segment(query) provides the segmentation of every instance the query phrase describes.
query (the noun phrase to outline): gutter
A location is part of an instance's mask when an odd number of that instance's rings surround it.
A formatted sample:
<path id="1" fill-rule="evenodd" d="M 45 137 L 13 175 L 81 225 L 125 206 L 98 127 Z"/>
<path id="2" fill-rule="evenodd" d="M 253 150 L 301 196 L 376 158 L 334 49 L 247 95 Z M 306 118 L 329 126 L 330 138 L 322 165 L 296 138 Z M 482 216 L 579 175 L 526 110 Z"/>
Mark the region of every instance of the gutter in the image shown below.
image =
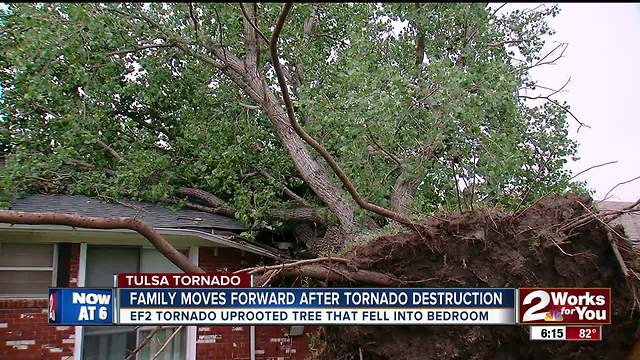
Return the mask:
<path id="1" fill-rule="evenodd" d="M 196 230 L 177 228 L 153 228 L 163 235 L 171 235 L 194 236 L 221 245 L 263 256 L 273 259 L 280 260 L 284 259 L 286 256 L 278 251 L 267 247 L 258 245 L 247 241 L 236 241 L 232 240 L 227 237 Z M 36 225 L 10 224 L 0 223 L 0 229 L 34 230 L 51 231 L 76 231 L 103 232 L 136 233 L 135 231 L 126 229 L 97 229 L 77 228 L 61 225 Z"/>
<path id="2" fill-rule="evenodd" d="M 188 229 L 174 228 L 155 228 L 159 233 L 164 234 L 187 235 L 192 235 L 221 244 L 241 250 L 248 251 L 260 255 L 274 259 L 283 259 L 284 255 L 275 249 L 271 249 L 243 240 L 237 241 L 231 240 L 227 237 L 208 233 L 201 231 Z"/>

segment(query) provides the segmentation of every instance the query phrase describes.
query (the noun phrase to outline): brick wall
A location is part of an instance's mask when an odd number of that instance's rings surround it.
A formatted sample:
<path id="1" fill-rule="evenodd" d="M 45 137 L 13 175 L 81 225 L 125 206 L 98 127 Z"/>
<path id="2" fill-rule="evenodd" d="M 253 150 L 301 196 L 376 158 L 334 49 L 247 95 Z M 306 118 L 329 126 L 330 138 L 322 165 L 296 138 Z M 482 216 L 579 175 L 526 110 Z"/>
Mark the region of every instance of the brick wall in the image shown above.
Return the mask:
<path id="1" fill-rule="evenodd" d="M 47 299 L 5 299 L 0 301 L 0 359 L 31 360 L 73 360 L 74 339 L 74 326 L 48 326 L 48 318 Z M 200 326 L 196 336 L 196 350 L 198 360 L 249 359 L 250 353 L 250 326 Z M 309 355 L 308 346 L 308 336 L 316 331 L 317 327 L 305 327 L 305 336 L 288 336 L 289 327 L 271 326 L 256 326 L 256 359 L 291 360 L 305 359 Z M 199 248 L 199 264 L 205 271 L 216 272 L 233 271 L 259 263 L 263 260 L 256 255 L 229 248 Z M 73 244 L 71 251 L 69 286 L 76 287 L 79 267 L 79 244 Z"/>
<path id="2" fill-rule="evenodd" d="M 73 359 L 73 351 L 75 340 L 74 326 L 48 326 L 48 299 L 0 299 L 0 359 L 32 360 L 62 360 Z M 77 278 L 79 259 L 79 244 L 73 244 L 72 249 L 71 267 L 69 283 L 71 287 L 77 286 Z"/>
<path id="3" fill-rule="evenodd" d="M 250 353 L 250 326 L 200 326 L 197 332 L 197 360 L 236 359 L 249 359 Z M 289 326 L 256 326 L 256 359 L 291 360 L 305 359 L 309 355 L 308 344 L 309 335 L 316 332 L 318 327 L 305 327 L 305 335 L 295 336 L 288 336 Z M 262 262 L 261 258 L 253 254 L 230 248 L 199 248 L 199 265 L 206 271 L 212 272 L 221 271 L 234 271 Z"/>
<path id="4" fill-rule="evenodd" d="M 70 268 L 69 275 L 69 287 L 78 287 L 78 278 L 80 258 L 80 244 L 71 244 Z"/>
<path id="5" fill-rule="evenodd" d="M 197 360 L 228 359 L 250 359 L 250 326 L 200 326 L 197 333 Z M 256 326 L 256 359 L 290 360 L 305 359 L 309 355 L 308 344 L 308 336 L 312 335 L 317 329 L 316 327 L 305 327 L 305 335 L 295 336 L 289 336 L 288 327 L 272 326 Z"/>

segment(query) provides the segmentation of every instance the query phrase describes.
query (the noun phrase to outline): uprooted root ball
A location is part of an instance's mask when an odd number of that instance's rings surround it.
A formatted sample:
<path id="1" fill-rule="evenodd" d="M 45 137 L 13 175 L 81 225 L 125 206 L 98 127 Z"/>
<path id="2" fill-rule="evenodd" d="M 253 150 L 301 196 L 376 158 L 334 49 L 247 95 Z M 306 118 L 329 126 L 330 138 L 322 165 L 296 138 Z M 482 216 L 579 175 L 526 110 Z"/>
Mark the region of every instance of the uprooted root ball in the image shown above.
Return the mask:
<path id="1" fill-rule="evenodd" d="M 348 256 L 359 268 L 385 272 L 404 280 L 430 280 L 417 286 L 430 287 L 612 287 L 613 325 L 603 327 L 604 340 L 600 342 L 551 342 L 529 341 L 528 327 L 514 326 L 328 326 L 320 329 L 319 359 L 427 359 L 625 359 L 632 344 L 639 318 L 637 311 L 633 311 L 633 299 L 611 248 L 604 226 L 594 221 L 574 231 L 575 235 L 568 238 L 555 232 L 556 225 L 586 213 L 578 201 L 589 206 L 591 200 L 574 196 L 557 196 L 541 201 L 517 217 L 501 214 L 493 210 L 479 210 L 458 215 L 444 215 L 428 220 L 425 235 L 405 234 L 378 238 L 365 245 L 354 248 Z"/>

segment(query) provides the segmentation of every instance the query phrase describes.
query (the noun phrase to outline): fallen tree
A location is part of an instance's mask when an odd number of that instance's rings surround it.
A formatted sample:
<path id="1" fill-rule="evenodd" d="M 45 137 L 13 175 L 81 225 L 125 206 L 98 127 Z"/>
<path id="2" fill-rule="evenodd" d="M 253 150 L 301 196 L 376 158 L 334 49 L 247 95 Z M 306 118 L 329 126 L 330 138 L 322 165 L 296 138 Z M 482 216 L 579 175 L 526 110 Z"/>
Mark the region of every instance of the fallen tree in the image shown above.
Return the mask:
<path id="1" fill-rule="evenodd" d="M 566 136 L 568 107 L 547 95 L 545 106 L 532 106 L 519 92 L 537 88 L 529 70 L 561 57 L 566 43 L 545 54 L 540 47 L 550 29 L 544 19 L 557 13 L 557 7 L 535 8 L 522 15 L 515 13 L 500 14 L 484 4 L 467 4 L 451 7 L 434 4 L 189 4 L 79 4 L 9 5 L 3 15 L 1 41 L 5 56 L 0 63 L 4 114 L 0 139 L 0 151 L 8 154 L 7 173 L 0 181 L 3 193 L 32 192 L 81 194 L 111 200 L 126 197 L 155 202 L 164 201 L 203 211 L 235 217 L 255 232 L 267 229 L 284 238 L 313 226 L 316 231 L 298 236 L 301 243 L 323 237 L 327 248 L 346 246 L 361 232 L 397 221 L 415 231 L 420 215 L 441 208 L 464 210 L 487 205 L 526 206 L 540 195 L 578 187 L 563 168 L 564 161 L 575 153 L 575 143 Z M 391 20 L 407 24 L 398 35 L 392 31 Z"/>
<path id="2" fill-rule="evenodd" d="M 533 284 L 537 278 L 545 285 L 554 285 L 535 259 L 547 266 L 582 261 L 602 261 L 606 244 L 635 299 L 637 274 L 629 264 L 621 233 L 607 225 L 618 213 L 596 214 L 584 198 L 575 212 L 580 216 L 536 222 L 530 219 L 548 194 L 581 188 L 563 168 L 566 159 L 576 153 L 575 143 L 565 135 L 568 115 L 583 126 L 566 105 L 552 98 L 560 89 L 539 97 L 520 94 L 541 87 L 530 76 L 530 70 L 562 58 L 566 44 L 558 44 L 550 53 L 541 53 L 545 37 L 550 31 L 543 18 L 557 14 L 555 6 L 506 15 L 479 3 L 456 6 L 433 4 L 320 4 L 280 5 L 190 4 L 81 4 L 10 5 L 3 17 L 0 39 L 5 55 L 0 62 L 4 112 L 0 151 L 10 154 L 6 172 L 0 177 L 1 192 L 70 192 L 115 199 L 120 196 L 179 203 L 194 209 L 235 217 L 253 230 L 274 229 L 276 233 L 290 224 L 306 230 L 320 223 L 321 247 L 330 252 L 351 247 L 370 229 L 400 222 L 409 232 L 390 239 L 382 236 L 369 245 L 355 246 L 345 257 L 322 257 L 248 269 L 263 287 L 310 277 L 323 287 L 337 284 L 389 286 L 453 285 L 494 286 Z M 71 214 L 26 214 L 7 211 L 0 219 L 6 223 L 51 224 L 107 229 L 128 229 L 140 233 L 182 270 L 200 272 L 154 230 L 133 218 L 89 218 Z M 355 333 L 352 344 L 344 342 L 323 350 L 326 358 L 341 351 L 371 358 L 406 358 L 409 354 L 372 348 Z M 572 253 L 573 239 L 593 227 L 603 226 L 614 235 L 612 241 L 592 243 L 600 256 L 590 258 L 590 249 Z M 483 209 L 506 206 L 508 216 L 488 210 L 482 224 L 465 209 Z M 459 211 L 460 217 L 428 217 L 437 208 Z M 449 337 L 451 357 L 461 353 L 459 338 Z M 387 19 L 409 24 L 400 34 L 394 34 Z M 490 259 L 513 277 L 495 276 Z M 463 339 L 477 345 L 475 334 L 467 332 Z M 496 338 L 514 344 L 517 339 L 498 334 Z M 576 268 L 593 275 L 593 269 L 581 263 Z M 437 348 L 420 348 L 420 354 L 437 353 Z M 497 355 L 494 350 L 482 348 L 482 356 Z M 543 100 L 544 106 L 531 106 L 528 100 Z M 318 240 L 308 232 L 299 238 Z M 418 340 L 424 347 L 438 342 Z M 484 231 L 467 229 L 471 223 Z"/>
<path id="3" fill-rule="evenodd" d="M 481 209 L 460 214 L 438 214 L 438 219 L 432 218 L 423 224 L 435 234 L 431 239 L 410 232 L 378 237 L 353 249 L 341 261 L 359 269 L 374 269 L 410 283 L 416 280 L 422 281 L 410 287 L 603 287 L 612 289 L 612 324 L 603 327 L 604 337 L 602 342 L 544 342 L 530 341 L 527 327 L 501 326 L 325 326 L 319 331 L 314 358 L 325 359 L 513 359 L 631 359 L 633 345 L 637 342 L 640 308 L 638 288 L 640 267 L 637 249 L 632 249 L 622 229 L 596 220 L 603 215 L 592 209 L 589 199 L 572 196 L 548 196 L 516 218 L 493 209 Z M 560 226 L 587 217 L 593 220 L 565 232 L 557 232 Z M 346 277 L 330 280 L 328 286 L 361 286 Z"/>
<path id="4" fill-rule="evenodd" d="M 549 195 L 516 215 L 491 209 L 480 209 L 459 214 L 438 214 L 422 221 L 421 227 L 428 233 L 406 232 L 376 237 L 355 247 L 343 256 L 290 261 L 279 264 L 257 266 L 240 270 L 255 275 L 257 286 L 297 285 L 303 278 L 312 279 L 312 284 L 325 286 L 448 287 L 611 287 L 613 295 L 613 324 L 605 328 L 605 341 L 589 344 L 565 343 L 553 346 L 529 341 L 525 328 L 483 327 L 474 326 L 466 327 L 341 327 L 329 326 L 321 329 L 318 358 L 334 359 L 339 354 L 355 359 L 360 357 L 377 359 L 426 358 L 424 354 L 437 354 L 438 359 L 472 358 L 491 359 L 501 356 L 538 359 L 552 357 L 562 359 L 573 355 L 588 354 L 594 358 L 624 358 L 635 341 L 640 305 L 640 281 L 637 251 L 632 248 L 622 229 L 610 224 L 616 216 L 640 211 L 637 207 L 627 205 L 624 209 L 597 211 L 588 197 Z M 175 264 L 186 272 L 202 272 L 149 226 L 133 218 L 97 218 L 70 214 L 0 211 L 0 222 L 12 224 L 52 224 L 95 229 L 126 229 L 138 232 Z M 148 343 L 147 339 L 137 347 L 137 351 Z"/>

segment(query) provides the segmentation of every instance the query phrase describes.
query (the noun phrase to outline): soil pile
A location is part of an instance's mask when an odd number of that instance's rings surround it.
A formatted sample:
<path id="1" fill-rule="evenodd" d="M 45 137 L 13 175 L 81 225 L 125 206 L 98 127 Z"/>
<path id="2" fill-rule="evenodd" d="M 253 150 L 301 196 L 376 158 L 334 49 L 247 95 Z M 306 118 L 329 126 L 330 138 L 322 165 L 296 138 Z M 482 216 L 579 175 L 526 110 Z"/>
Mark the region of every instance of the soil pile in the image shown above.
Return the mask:
<path id="1" fill-rule="evenodd" d="M 613 325 L 603 327 L 604 341 L 598 342 L 529 341 L 528 327 L 516 326 L 329 326 L 320 329 L 320 359 L 602 359 L 625 359 L 634 341 L 639 315 L 634 309 L 634 300 L 610 245 L 605 226 L 596 221 L 573 230 L 569 237 L 556 231 L 557 225 L 587 212 L 579 202 L 589 207 L 592 200 L 571 195 L 546 198 L 517 216 L 511 216 L 484 209 L 457 215 L 440 215 L 427 221 L 425 235 L 407 234 L 379 238 L 365 245 L 353 249 L 349 256 L 359 268 L 385 272 L 407 281 L 430 279 L 423 283 L 413 283 L 407 286 L 427 287 L 612 287 Z M 627 245 L 620 250 L 627 263 L 633 263 L 636 256 Z"/>

